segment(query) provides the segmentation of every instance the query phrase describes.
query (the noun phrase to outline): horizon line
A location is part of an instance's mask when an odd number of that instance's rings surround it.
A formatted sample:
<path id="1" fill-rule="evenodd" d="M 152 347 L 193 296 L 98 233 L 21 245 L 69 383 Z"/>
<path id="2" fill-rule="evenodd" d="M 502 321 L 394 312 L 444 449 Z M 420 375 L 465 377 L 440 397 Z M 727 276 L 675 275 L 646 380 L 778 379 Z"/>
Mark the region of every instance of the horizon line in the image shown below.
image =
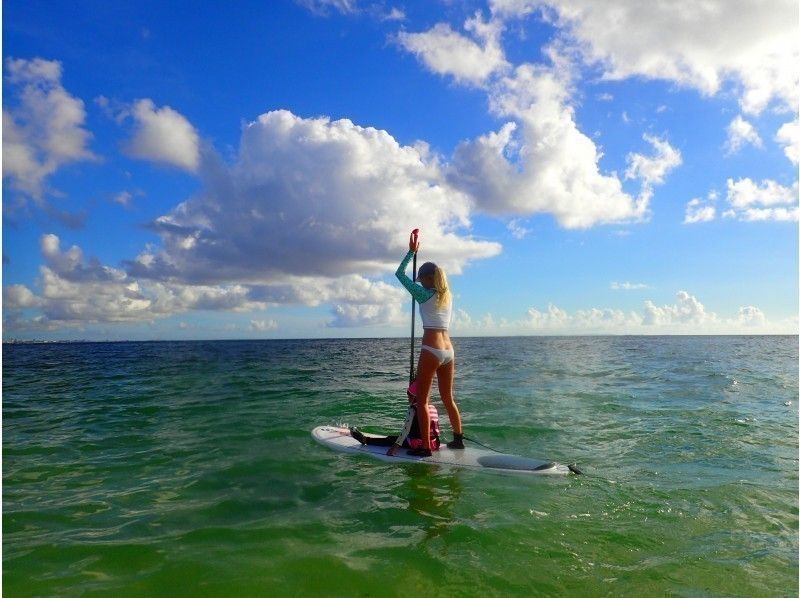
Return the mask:
<path id="1" fill-rule="evenodd" d="M 250 338 L 169 338 L 133 339 L 22 339 L 13 338 L 1 340 L 3 345 L 29 344 L 129 343 L 180 342 L 242 342 L 265 341 L 323 341 L 408 339 L 408 336 L 354 336 L 352 337 L 272 337 Z M 616 334 L 611 333 L 555 334 L 481 335 L 452 336 L 451 338 L 460 339 L 534 338 L 591 338 L 662 337 L 741 337 L 800 336 L 799 332 L 783 333 L 742 333 L 678 333 L 628 334 L 624 333 Z M 422 336 L 415 336 L 416 340 Z"/>

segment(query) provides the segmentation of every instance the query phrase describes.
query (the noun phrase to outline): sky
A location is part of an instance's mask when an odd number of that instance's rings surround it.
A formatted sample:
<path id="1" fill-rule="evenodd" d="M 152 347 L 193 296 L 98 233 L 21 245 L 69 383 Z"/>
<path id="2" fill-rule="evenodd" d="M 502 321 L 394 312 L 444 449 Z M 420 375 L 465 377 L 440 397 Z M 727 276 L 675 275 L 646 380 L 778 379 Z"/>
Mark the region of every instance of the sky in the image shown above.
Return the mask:
<path id="1" fill-rule="evenodd" d="M 721 0 L 645 3 L 634 0 L 493 0 L 482 1 L 296 0 L 217 2 L 135 2 L 6 0 L 3 4 L 2 338 L 111 340 L 358 337 L 404 336 L 410 331 L 410 297 L 393 276 L 413 228 L 421 229 L 420 261 L 434 261 L 446 270 L 454 296 L 453 336 L 612 334 L 798 334 L 798 202 L 800 29 L 795 1 Z"/>

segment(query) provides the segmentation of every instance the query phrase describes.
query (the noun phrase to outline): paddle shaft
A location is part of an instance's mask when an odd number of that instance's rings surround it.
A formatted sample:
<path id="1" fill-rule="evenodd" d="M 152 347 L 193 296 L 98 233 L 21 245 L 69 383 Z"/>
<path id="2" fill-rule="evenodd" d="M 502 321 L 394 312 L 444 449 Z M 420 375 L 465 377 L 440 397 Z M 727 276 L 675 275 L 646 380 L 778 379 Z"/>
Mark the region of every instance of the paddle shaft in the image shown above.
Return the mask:
<path id="1" fill-rule="evenodd" d="M 413 383 L 416 377 L 414 363 L 415 326 L 415 300 L 412 295 L 411 312 L 412 317 L 411 320 L 410 357 L 409 384 Z M 415 251 L 413 257 L 412 276 L 412 280 L 416 280 L 417 268 L 417 255 Z M 411 232 L 414 240 L 418 240 L 418 228 Z"/>
<path id="2" fill-rule="evenodd" d="M 410 357 L 409 384 L 413 383 L 416 377 L 415 373 L 414 360 L 415 329 L 415 300 L 412 296 L 411 313 L 412 317 L 411 322 Z M 416 252 L 413 257 L 413 280 L 416 280 Z"/>

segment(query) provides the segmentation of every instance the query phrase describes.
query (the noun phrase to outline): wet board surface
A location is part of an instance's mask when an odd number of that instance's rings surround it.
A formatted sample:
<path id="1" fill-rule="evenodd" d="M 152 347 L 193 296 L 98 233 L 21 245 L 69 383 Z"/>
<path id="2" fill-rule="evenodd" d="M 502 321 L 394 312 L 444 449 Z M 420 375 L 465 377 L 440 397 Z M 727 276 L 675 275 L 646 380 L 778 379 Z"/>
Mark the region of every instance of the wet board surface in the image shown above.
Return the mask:
<path id="1" fill-rule="evenodd" d="M 542 460 L 499 453 L 487 450 L 468 447 L 464 449 L 449 449 L 444 445 L 430 457 L 420 457 L 408 455 L 405 448 L 400 448 L 395 456 L 385 455 L 388 447 L 382 446 L 363 445 L 351 436 L 347 428 L 331 426 L 318 426 L 312 430 L 312 437 L 321 444 L 335 451 L 369 456 L 386 462 L 405 463 L 418 462 L 418 463 L 529 475 L 560 475 L 569 474 L 570 470 L 566 465 Z M 376 436 L 365 433 L 365 436 Z"/>

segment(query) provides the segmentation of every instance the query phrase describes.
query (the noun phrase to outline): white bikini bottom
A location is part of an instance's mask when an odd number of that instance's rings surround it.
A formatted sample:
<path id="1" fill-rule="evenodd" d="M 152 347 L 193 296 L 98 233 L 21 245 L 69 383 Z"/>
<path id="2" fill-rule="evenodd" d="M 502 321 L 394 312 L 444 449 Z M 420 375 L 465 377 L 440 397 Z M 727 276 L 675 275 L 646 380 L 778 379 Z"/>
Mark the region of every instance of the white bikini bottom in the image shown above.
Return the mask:
<path id="1" fill-rule="evenodd" d="M 454 349 L 439 349 L 422 344 L 421 347 L 422 350 L 426 350 L 435 356 L 439 361 L 440 365 L 444 365 L 454 360 Z"/>

